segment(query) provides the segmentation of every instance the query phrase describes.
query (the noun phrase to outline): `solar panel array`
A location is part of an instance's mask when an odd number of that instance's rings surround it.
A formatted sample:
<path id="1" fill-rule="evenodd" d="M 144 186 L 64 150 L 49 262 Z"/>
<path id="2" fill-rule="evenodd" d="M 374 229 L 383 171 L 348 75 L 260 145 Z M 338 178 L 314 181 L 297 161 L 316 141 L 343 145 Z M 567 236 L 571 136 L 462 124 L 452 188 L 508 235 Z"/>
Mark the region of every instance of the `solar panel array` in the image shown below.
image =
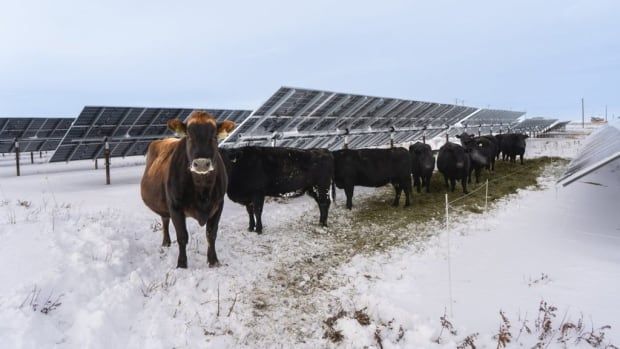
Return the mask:
<path id="1" fill-rule="evenodd" d="M 545 132 L 560 121 L 557 119 L 533 118 L 529 118 L 531 119 L 526 119 L 519 123 L 513 126 L 513 130 L 516 132 L 529 132 L 533 131 L 538 132 Z"/>
<path id="2" fill-rule="evenodd" d="M 110 144 L 110 157 L 122 157 L 145 154 L 149 144 L 153 140 L 172 135 L 166 125 L 168 120 L 174 118 L 185 120 L 194 109 L 186 108 L 150 108 L 128 107 L 86 106 L 73 124 L 49 162 L 68 161 L 103 158 L 103 143 L 106 136 Z M 218 121 L 229 119 L 239 123 L 252 113 L 248 110 L 210 109 L 204 109 L 216 117 Z"/>
<path id="3" fill-rule="evenodd" d="M 351 134 L 348 139 L 350 148 L 370 147 L 388 144 L 390 136 L 389 128 L 394 128 L 393 136 L 396 143 L 406 142 L 421 138 L 423 132 L 429 137 L 434 137 L 445 130 L 446 125 L 452 125 L 476 112 L 476 108 L 456 105 L 360 95 L 289 87 L 281 87 L 259 108 L 224 141 L 223 146 L 233 147 L 250 144 L 257 145 L 268 145 L 274 135 L 281 138 L 277 145 L 300 148 L 311 148 L 320 147 L 332 149 L 340 148 L 344 142 L 342 131 L 349 130 Z M 414 131 L 409 129 L 428 127 L 427 131 Z"/>
<path id="4" fill-rule="evenodd" d="M 0 153 L 6 153 L 15 151 L 14 144 L 15 139 L 19 140 L 20 151 L 24 152 L 45 151 L 51 151 L 56 149 L 67 132 L 74 120 L 73 118 L 0 118 Z"/>
<path id="5" fill-rule="evenodd" d="M 462 122 L 464 124 L 470 125 L 491 124 L 502 124 L 507 125 L 515 123 L 519 118 L 526 114 L 524 112 L 516 111 L 512 111 L 492 109 L 481 109 L 476 113 Z"/>
<path id="6" fill-rule="evenodd" d="M 605 164 L 620 158 L 620 127 L 609 124 L 601 127 L 590 135 L 586 140 L 581 151 L 571 162 L 561 178 L 557 181 L 567 185 Z"/>

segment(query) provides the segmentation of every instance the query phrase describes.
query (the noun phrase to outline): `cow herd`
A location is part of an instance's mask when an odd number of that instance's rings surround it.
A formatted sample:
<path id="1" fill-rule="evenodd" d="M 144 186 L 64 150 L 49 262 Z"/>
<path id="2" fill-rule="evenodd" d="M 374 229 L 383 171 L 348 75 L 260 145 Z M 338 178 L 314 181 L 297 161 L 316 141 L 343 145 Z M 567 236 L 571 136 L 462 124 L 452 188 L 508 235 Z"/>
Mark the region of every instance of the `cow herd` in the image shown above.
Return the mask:
<path id="1" fill-rule="evenodd" d="M 423 188 L 430 193 L 430 181 L 435 165 L 435 158 L 429 145 L 418 142 L 410 146 L 409 151 L 399 147 L 384 149 L 344 149 L 331 152 L 325 149 L 303 149 L 267 147 L 218 148 L 218 140 L 236 127 L 232 121 L 217 122 L 213 116 L 203 111 L 193 111 L 185 123 L 177 119 L 169 120 L 168 127 L 182 137 L 153 141 L 149 146 L 146 166 L 140 186 L 143 203 L 162 218 L 163 246 L 170 246 L 169 223 L 171 219 L 175 228 L 179 250 L 177 267 L 187 268 L 186 246 L 189 241 L 185 218 L 192 217 L 202 226 L 206 225 L 208 247 L 207 258 L 210 267 L 220 265 L 214 248 L 225 195 L 232 201 L 245 206 L 249 220 L 248 229 L 260 234 L 263 230 L 262 214 L 265 198 L 289 195 L 298 196 L 307 194 L 315 200 L 319 208 L 319 224 L 327 226 L 329 208 L 337 187 L 344 190 L 346 197 L 346 208 L 352 209 L 354 186 L 379 187 L 391 183 L 395 191 L 393 206 L 398 206 L 403 192 L 405 197 L 405 207 L 411 205 L 412 181 L 418 192 Z M 474 173 L 477 182 L 483 169 L 494 171 L 495 159 L 501 156 L 515 163 L 517 154 L 523 159 L 526 135 L 510 134 L 477 137 L 464 133 L 458 136 L 462 144 L 447 143 L 440 148 L 437 157 L 437 168 L 443 176 L 446 186 L 454 191 L 457 180 L 461 182 L 464 194 Z"/>

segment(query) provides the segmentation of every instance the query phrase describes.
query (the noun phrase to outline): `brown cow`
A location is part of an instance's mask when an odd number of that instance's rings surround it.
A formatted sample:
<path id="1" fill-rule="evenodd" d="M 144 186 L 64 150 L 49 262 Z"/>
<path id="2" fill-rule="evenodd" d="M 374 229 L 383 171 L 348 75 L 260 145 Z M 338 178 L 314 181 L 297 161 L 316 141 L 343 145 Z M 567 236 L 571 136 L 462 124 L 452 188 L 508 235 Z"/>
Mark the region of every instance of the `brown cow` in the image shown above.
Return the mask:
<path id="1" fill-rule="evenodd" d="M 193 111 L 188 118 L 186 124 L 177 119 L 168 120 L 168 127 L 182 137 L 180 139 L 172 138 L 154 141 L 149 145 L 145 170 L 141 183 L 141 193 L 144 203 L 162 218 L 163 228 L 163 246 L 170 246 L 169 223 L 171 218 L 175 228 L 179 250 L 177 267 L 187 268 L 186 246 L 188 241 L 188 234 L 186 226 L 186 217 L 193 217 L 202 226 L 206 224 L 208 247 L 207 258 L 210 267 L 219 265 L 215 249 L 215 244 L 219 222 L 223 207 L 228 180 L 224 164 L 218 149 L 218 139 L 225 135 L 235 127 L 235 123 L 228 120 L 218 123 L 212 115 L 203 111 Z"/>

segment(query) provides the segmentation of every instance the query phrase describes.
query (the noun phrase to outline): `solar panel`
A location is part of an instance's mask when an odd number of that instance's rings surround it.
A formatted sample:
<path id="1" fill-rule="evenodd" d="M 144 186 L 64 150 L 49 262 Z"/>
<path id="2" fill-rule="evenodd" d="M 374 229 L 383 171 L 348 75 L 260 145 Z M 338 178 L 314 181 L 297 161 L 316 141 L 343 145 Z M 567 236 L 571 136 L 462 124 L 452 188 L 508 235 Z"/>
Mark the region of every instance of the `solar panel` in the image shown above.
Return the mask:
<path id="1" fill-rule="evenodd" d="M 565 186 L 594 171 L 599 168 L 608 164 L 616 159 L 620 158 L 620 129 L 618 125 L 611 125 L 610 124 L 601 127 L 590 135 L 585 141 L 582 149 L 578 155 L 573 159 L 558 182 Z"/>
<path id="2" fill-rule="evenodd" d="M 153 140 L 174 135 L 167 128 L 166 124 L 169 119 L 176 118 L 185 120 L 194 109 L 186 108 L 152 108 L 130 107 L 100 106 L 86 106 L 71 127 L 50 160 L 52 162 L 70 161 L 103 158 L 103 143 L 106 136 L 110 144 L 110 157 L 122 157 L 145 154 L 149 144 Z M 251 114 L 251 110 L 209 109 L 205 109 L 220 121 L 228 119 L 240 123 Z"/>
<path id="3" fill-rule="evenodd" d="M 222 144 L 225 148 L 250 144 L 257 145 L 269 145 L 274 134 L 282 135 L 277 145 L 304 148 L 322 147 L 337 150 L 344 142 L 343 131 L 350 130 L 349 145 L 359 147 L 370 147 L 386 144 L 389 140 L 389 129 L 393 128 L 393 137 L 403 142 L 421 138 L 422 132 L 410 129 L 428 127 L 427 137 L 433 137 L 444 131 L 447 125 L 452 125 L 476 112 L 478 108 L 446 104 L 382 97 L 378 97 L 290 87 L 281 87 L 260 107 L 238 127 Z"/>
<path id="4" fill-rule="evenodd" d="M 17 139 L 20 145 L 20 151 L 24 152 L 45 151 L 51 151 L 56 149 L 74 120 L 73 118 L 0 118 L 0 153 L 14 152 L 14 140 Z"/>

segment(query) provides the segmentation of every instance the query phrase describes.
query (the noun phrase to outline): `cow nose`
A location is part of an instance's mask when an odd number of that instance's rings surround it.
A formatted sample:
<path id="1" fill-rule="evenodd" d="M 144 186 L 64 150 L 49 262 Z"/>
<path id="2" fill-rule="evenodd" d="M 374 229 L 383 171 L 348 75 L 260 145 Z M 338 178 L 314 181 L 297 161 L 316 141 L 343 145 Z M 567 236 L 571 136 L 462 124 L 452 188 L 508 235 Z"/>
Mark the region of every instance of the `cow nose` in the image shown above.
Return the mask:
<path id="1" fill-rule="evenodd" d="M 211 159 L 205 158 L 197 158 L 192 161 L 191 167 L 191 171 L 197 173 L 201 174 L 205 174 L 213 170 L 212 161 Z"/>

